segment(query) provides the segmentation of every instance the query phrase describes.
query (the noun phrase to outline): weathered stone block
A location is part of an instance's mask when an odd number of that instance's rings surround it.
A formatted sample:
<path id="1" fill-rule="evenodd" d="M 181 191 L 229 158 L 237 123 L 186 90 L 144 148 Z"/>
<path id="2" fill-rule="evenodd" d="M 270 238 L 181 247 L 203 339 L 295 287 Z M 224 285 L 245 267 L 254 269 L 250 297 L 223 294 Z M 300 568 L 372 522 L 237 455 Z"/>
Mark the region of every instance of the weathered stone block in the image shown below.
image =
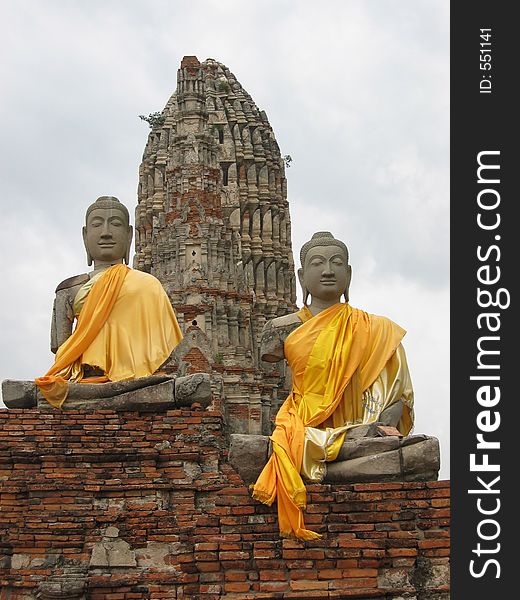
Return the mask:
<path id="1" fill-rule="evenodd" d="M 399 438 L 392 436 L 386 437 L 363 437 L 352 439 L 347 437 L 338 455 L 337 460 L 340 461 L 353 459 L 373 454 L 385 453 L 392 450 L 396 450 L 399 446 Z"/>
<path id="2" fill-rule="evenodd" d="M 393 478 L 398 479 L 401 474 L 401 467 L 399 451 L 394 450 L 366 456 L 363 456 L 349 460 L 328 463 L 325 479 L 326 483 L 338 483 L 353 482 L 387 480 Z"/>
<path id="3" fill-rule="evenodd" d="M 30 408 L 36 406 L 37 401 L 36 396 L 36 388 L 33 381 L 23 381 L 6 379 L 2 381 L 2 398 L 5 405 L 9 408 Z"/>
<path id="4" fill-rule="evenodd" d="M 211 403 L 211 382 L 209 373 L 196 373 L 191 375 L 179 377 L 175 378 L 175 386 L 174 391 L 176 406 L 189 407 L 194 403 L 198 403 L 205 408 Z"/>
<path id="5" fill-rule="evenodd" d="M 178 378 L 156 375 L 129 381 L 108 382 L 101 384 L 69 384 L 68 396 L 64 407 L 68 410 L 98 410 L 102 409 L 123 410 L 157 411 L 179 407 L 188 407 L 196 403 L 205 409 L 211 402 L 212 398 L 210 376 L 206 373 L 198 373 Z M 3 380 L 2 385 L 2 393 L 4 402 L 8 408 L 30 408 L 36 406 L 44 410 L 53 410 L 36 387 L 34 381 Z"/>
<path id="6" fill-rule="evenodd" d="M 423 435 L 400 438 L 392 436 L 377 438 L 362 438 L 358 440 L 346 440 L 339 456 L 342 460 L 327 464 L 327 473 L 324 480 L 327 483 L 335 483 L 404 480 L 405 481 L 419 481 L 432 480 L 437 478 L 440 465 L 440 452 L 438 439 Z"/>
<path id="7" fill-rule="evenodd" d="M 269 437 L 258 435 L 232 434 L 229 452 L 229 462 L 241 476 L 246 484 L 254 483 L 267 462 L 269 449 Z"/>
<path id="8" fill-rule="evenodd" d="M 86 600 L 86 574 L 82 572 L 72 573 L 51 576 L 47 580 L 40 583 L 37 589 L 37 593 L 35 597 L 39 600 Z"/>
<path id="9" fill-rule="evenodd" d="M 75 384 L 72 394 L 68 397 L 64 406 L 68 410 L 102 410 L 109 409 L 119 411 L 125 410 L 152 411 L 158 411 L 176 407 L 174 389 L 175 385 L 173 380 L 168 380 L 158 384 L 142 387 L 116 395 L 92 397 L 90 389 L 83 392 L 82 388 L 95 386 L 95 384 Z M 38 408 L 54 410 L 38 391 Z M 106 384 L 97 384 L 98 389 L 105 385 L 114 386 L 123 383 L 135 383 L 133 382 L 113 382 Z M 103 390 L 104 394 L 110 390 Z"/>
<path id="10" fill-rule="evenodd" d="M 92 567 L 133 567 L 137 565 L 135 552 L 126 541 L 118 538 L 119 531 L 116 527 L 110 526 L 105 531 L 102 542 L 94 544 L 89 564 Z"/>

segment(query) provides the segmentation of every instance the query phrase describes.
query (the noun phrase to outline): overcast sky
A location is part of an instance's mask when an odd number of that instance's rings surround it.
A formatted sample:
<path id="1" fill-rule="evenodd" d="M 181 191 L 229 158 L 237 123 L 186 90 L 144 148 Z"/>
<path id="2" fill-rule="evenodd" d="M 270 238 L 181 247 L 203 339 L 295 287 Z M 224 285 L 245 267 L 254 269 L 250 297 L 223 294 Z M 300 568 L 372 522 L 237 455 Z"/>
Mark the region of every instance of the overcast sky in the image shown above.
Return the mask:
<path id="1" fill-rule="evenodd" d="M 349 245 L 353 270 L 350 304 L 393 319 L 409 331 L 404 340 L 416 394 L 416 432 L 438 436 L 441 443 L 442 477 L 449 477 L 449 0 L 274 0 L 245 2 L 237 0 L 3 0 L 0 6 L 0 118 L 1 122 L 0 159 L 2 288 L 0 318 L 0 379 L 30 379 L 45 373 L 52 363 L 48 337 L 54 288 L 62 279 L 87 270 L 80 232 L 86 207 L 100 195 L 116 195 L 133 211 L 137 201 L 138 170 L 149 129 L 137 116 L 161 110 L 176 87 L 176 73 L 183 55 L 195 55 L 201 60 L 211 57 L 226 65 L 270 120 L 282 153 L 293 157 L 287 176 L 295 259 L 303 242 L 316 230 L 330 230 Z"/>

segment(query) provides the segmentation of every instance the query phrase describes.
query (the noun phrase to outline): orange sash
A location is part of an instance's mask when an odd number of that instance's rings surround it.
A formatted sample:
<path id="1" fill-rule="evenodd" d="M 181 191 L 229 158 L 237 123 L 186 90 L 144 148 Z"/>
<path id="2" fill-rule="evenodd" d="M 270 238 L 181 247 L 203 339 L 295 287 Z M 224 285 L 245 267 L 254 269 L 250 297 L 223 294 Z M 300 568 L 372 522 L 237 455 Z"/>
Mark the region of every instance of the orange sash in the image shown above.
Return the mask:
<path id="1" fill-rule="evenodd" d="M 93 286 L 90 292 L 78 318 L 77 325 L 73 333 L 58 349 L 54 363 L 45 376 L 35 379 L 35 383 L 49 403 L 56 408 L 60 408 L 66 400 L 68 389 L 68 382 L 70 378 L 75 364 L 80 361 L 82 355 L 92 343 L 104 325 L 119 295 L 120 290 L 129 269 L 125 264 L 117 264 L 107 269 Z"/>
<path id="2" fill-rule="evenodd" d="M 293 381 L 292 391 L 277 414 L 275 430 L 272 435 L 273 453 L 253 487 L 253 498 L 269 505 L 277 499 L 280 534 L 285 537 L 292 536 L 303 539 L 314 539 L 320 535 L 305 528 L 302 510 L 306 504 L 306 490 L 300 474 L 303 455 L 305 427 L 317 427 L 333 416 L 345 398 L 350 403 L 361 403 L 362 394 L 375 380 L 398 346 L 405 332 L 389 319 L 372 316 L 347 304 L 336 304 L 311 318 L 307 308 L 299 312 L 300 319 L 309 319 L 290 334 L 285 343 L 285 353 L 292 371 Z"/>

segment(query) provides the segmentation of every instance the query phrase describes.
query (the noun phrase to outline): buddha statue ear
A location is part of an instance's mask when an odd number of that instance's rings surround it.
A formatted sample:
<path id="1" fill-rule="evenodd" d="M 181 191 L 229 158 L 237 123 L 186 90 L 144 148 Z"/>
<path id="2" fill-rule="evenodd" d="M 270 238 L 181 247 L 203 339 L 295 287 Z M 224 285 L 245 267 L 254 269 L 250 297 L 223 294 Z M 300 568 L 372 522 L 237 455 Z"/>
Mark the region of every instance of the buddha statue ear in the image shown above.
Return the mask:
<path id="1" fill-rule="evenodd" d="M 124 259 L 124 263 L 129 266 L 129 261 L 131 245 L 133 237 L 133 227 L 130 225 L 128 228 L 128 241 L 125 255 Z"/>
<path id="2" fill-rule="evenodd" d="M 301 268 L 297 270 L 298 277 L 302 291 L 303 299 L 303 303 L 306 307 L 307 305 L 307 301 L 309 294 L 304 282 L 303 269 Z"/>
<path id="3" fill-rule="evenodd" d="M 349 301 L 349 289 L 351 281 L 352 271 L 351 265 L 347 265 L 347 274 L 345 290 L 344 289 L 343 295 L 345 299 L 345 302 L 348 303 Z"/>
<path id="4" fill-rule="evenodd" d="M 92 266 L 93 260 L 88 247 L 86 239 L 86 235 L 87 231 L 86 232 L 86 227 L 85 225 L 82 229 L 82 234 L 85 248 L 87 256 L 87 262 L 88 266 Z"/>

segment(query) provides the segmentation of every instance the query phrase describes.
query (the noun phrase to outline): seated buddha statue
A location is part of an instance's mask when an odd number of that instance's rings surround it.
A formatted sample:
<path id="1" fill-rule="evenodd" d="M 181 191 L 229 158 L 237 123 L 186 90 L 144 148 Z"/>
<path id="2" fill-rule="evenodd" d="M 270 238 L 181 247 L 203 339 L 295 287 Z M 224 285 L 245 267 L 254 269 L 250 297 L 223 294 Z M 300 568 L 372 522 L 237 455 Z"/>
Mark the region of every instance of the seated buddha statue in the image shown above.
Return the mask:
<path id="1" fill-rule="evenodd" d="M 295 313 L 274 319 L 266 324 L 262 337 L 261 359 L 272 362 L 286 359 L 292 374 L 292 390 L 276 415 L 274 431 L 271 436 L 272 453 L 252 489 L 253 497 L 269 505 L 277 500 L 280 535 L 308 539 L 316 538 L 317 534 L 305 528 L 302 510 L 306 503 L 306 490 L 304 482 L 321 482 L 327 471 L 327 463 L 335 461 L 341 453 L 347 436 L 378 422 L 397 428 L 400 435 L 407 436 L 413 426 L 413 391 L 402 341 L 405 331 L 390 319 L 370 314 L 351 306 L 348 301 L 352 270 L 346 245 L 328 232 L 317 232 L 301 249 L 298 275 L 303 291 L 304 308 Z"/>
<path id="2" fill-rule="evenodd" d="M 95 383 L 129 381 L 153 375 L 168 358 L 182 336 L 173 308 L 160 282 L 153 275 L 128 268 L 130 247 L 133 232 L 126 207 L 116 197 L 102 196 L 87 208 L 83 235 L 88 265 L 94 267 L 90 272 L 69 278 L 58 285 L 52 313 L 51 338 L 51 349 L 56 355 L 54 363 L 46 375 L 35 380 L 37 387 L 52 406 L 60 408 L 66 400 L 69 383 Z"/>

